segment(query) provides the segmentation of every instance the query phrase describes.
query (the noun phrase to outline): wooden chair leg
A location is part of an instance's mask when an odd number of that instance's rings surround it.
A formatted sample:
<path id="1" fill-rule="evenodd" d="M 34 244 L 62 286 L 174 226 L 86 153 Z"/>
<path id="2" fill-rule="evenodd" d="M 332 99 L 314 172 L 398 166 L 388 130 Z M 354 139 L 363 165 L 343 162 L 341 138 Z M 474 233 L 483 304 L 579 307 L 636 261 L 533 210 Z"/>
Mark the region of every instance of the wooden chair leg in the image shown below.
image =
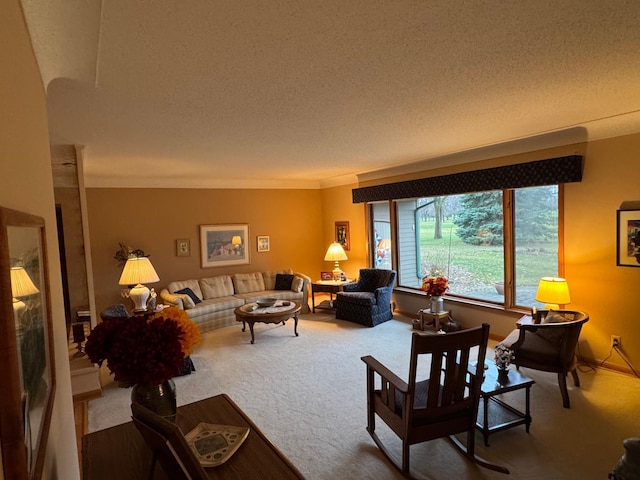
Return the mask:
<path id="1" fill-rule="evenodd" d="M 571 372 L 574 381 L 574 385 L 577 387 L 580 387 L 580 382 L 577 371 L 577 368 L 574 368 Z"/>
<path id="2" fill-rule="evenodd" d="M 564 408 L 570 408 L 570 403 L 569 396 L 566 383 L 566 373 L 560 372 L 558 374 L 558 382 L 560 389 Z"/>
<path id="3" fill-rule="evenodd" d="M 402 471 L 404 475 L 410 475 L 410 446 L 407 441 L 403 441 L 402 448 Z"/>

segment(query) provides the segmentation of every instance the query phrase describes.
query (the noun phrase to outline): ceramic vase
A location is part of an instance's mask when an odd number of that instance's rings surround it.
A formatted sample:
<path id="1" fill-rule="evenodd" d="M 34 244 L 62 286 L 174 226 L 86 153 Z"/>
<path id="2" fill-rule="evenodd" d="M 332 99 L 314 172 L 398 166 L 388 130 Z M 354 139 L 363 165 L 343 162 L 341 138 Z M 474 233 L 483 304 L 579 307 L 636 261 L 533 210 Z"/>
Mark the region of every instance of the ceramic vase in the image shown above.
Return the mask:
<path id="1" fill-rule="evenodd" d="M 137 384 L 132 387 L 131 398 L 132 403 L 138 403 L 142 405 L 157 414 L 170 421 L 175 422 L 177 409 L 175 382 L 170 379 L 162 384 L 155 385 Z"/>
<path id="2" fill-rule="evenodd" d="M 443 298 L 440 296 L 432 296 L 430 302 L 430 309 L 432 313 L 441 313 L 444 311 Z"/>
<path id="3" fill-rule="evenodd" d="M 504 363 L 496 363 L 498 374 L 498 380 L 500 383 L 504 383 L 509 380 L 508 379 L 508 365 Z"/>

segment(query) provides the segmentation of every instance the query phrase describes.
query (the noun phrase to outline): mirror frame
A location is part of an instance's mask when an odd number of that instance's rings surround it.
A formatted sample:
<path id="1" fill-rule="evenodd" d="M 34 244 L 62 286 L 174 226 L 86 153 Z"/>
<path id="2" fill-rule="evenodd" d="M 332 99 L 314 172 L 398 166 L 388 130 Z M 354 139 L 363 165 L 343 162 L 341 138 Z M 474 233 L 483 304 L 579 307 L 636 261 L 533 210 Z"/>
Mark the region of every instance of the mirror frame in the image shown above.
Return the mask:
<path id="1" fill-rule="evenodd" d="M 0 393 L 0 440 L 4 478 L 22 480 L 33 480 L 41 478 L 44 462 L 50 426 L 56 387 L 53 334 L 49 285 L 49 276 L 45 232 L 45 220 L 41 217 L 6 208 L 0 206 Z M 41 277 L 40 296 L 45 334 L 45 341 L 48 348 L 48 355 L 44 357 L 48 365 L 51 384 L 43 400 L 40 428 L 36 433 L 36 438 L 30 438 L 32 449 L 30 455 L 27 451 L 25 439 L 25 418 L 23 414 L 23 399 L 21 383 L 21 362 L 18 356 L 18 332 L 15 324 L 10 272 L 11 263 L 8 227 L 22 227 L 35 228 L 39 236 L 39 257 Z"/>

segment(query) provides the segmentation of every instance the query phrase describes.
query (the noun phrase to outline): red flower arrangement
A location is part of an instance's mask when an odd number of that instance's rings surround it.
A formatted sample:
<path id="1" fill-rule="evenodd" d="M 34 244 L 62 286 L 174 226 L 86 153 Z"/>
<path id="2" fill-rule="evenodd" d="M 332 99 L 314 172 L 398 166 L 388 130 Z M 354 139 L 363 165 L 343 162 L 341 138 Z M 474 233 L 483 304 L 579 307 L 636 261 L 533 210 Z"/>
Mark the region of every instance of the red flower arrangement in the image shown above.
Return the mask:
<path id="1" fill-rule="evenodd" d="M 132 386 L 136 384 L 158 385 L 165 382 L 177 375 L 184 365 L 184 360 L 191 352 L 193 346 L 199 344 L 201 334 L 196 324 L 190 320 L 184 311 L 170 306 L 161 312 L 150 315 L 135 315 L 130 318 L 108 320 L 100 323 L 92 331 L 87 340 L 85 351 L 92 362 L 101 365 L 106 360 L 110 372 L 114 374 L 114 379 L 124 386 Z"/>
<path id="2" fill-rule="evenodd" d="M 425 276 L 422 281 L 421 289 L 426 292 L 430 296 L 442 296 L 449 288 L 448 278 L 441 276 Z"/>

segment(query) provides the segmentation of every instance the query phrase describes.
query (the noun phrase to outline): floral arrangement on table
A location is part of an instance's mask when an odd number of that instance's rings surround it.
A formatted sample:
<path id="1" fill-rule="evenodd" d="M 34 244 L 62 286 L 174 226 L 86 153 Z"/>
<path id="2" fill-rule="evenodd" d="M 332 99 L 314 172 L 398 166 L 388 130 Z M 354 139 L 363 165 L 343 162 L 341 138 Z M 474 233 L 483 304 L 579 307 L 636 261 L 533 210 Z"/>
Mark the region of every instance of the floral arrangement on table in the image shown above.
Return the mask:
<path id="1" fill-rule="evenodd" d="M 85 351 L 92 362 L 101 365 L 106 360 L 108 369 L 114 374 L 114 379 L 127 388 L 136 384 L 159 385 L 178 375 L 184 366 L 185 360 L 192 352 L 192 348 L 200 343 L 200 333 L 198 327 L 183 310 L 173 307 L 169 307 L 152 315 L 140 314 L 127 318 L 106 320 L 97 325 L 90 334 L 85 347 Z"/>
<path id="2" fill-rule="evenodd" d="M 497 344 L 494 350 L 495 355 L 494 360 L 496 365 L 498 369 L 502 370 L 506 370 L 509 365 L 511 361 L 512 356 L 512 352 L 510 348 L 502 344 Z"/>
<path id="3" fill-rule="evenodd" d="M 427 293 L 427 295 L 437 297 L 442 296 L 449 289 L 449 285 L 447 277 L 442 276 L 426 276 L 422 278 L 422 282 L 421 289 Z"/>

